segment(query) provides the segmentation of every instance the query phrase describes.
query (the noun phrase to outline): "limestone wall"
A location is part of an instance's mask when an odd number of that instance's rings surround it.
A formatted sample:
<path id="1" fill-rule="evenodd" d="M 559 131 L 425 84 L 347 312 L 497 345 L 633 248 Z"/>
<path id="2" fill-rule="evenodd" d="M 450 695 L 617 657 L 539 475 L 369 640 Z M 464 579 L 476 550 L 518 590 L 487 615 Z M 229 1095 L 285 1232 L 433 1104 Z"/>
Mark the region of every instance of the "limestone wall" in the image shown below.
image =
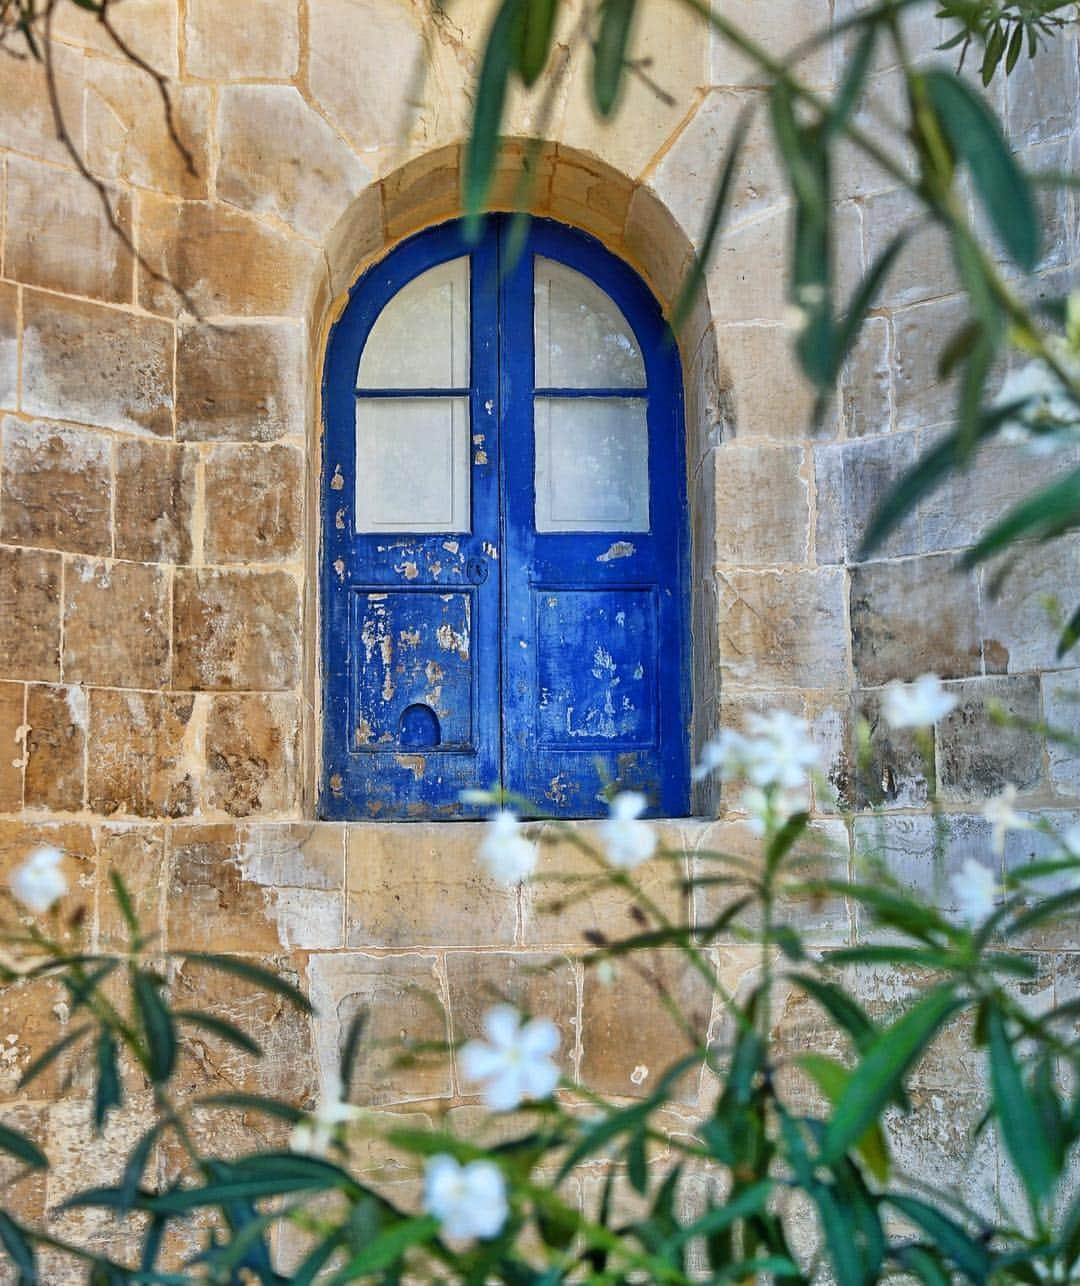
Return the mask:
<path id="1" fill-rule="evenodd" d="M 486 985 L 521 990 L 564 1028 L 568 1070 L 595 1089 L 634 1095 L 674 1040 L 628 977 L 609 991 L 574 966 L 536 977 L 525 966 L 581 953 L 583 929 L 629 925 L 611 902 L 546 912 L 538 895 L 489 886 L 471 859 L 477 828 L 314 824 L 320 365 L 327 329 L 360 269 L 407 232 L 455 214 L 477 53 L 491 5 L 462 0 L 434 18 L 401 0 L 126 0 L 116 12 L 135 48 L 168 75 L 190 169 L 169 139 L 152 81 L 119 57 L 100 28 L 72 4 L 59 10 L 54 60 L 67 129 L 138 252 L 126 250 L 53 128 L 43 75 L 35 62 L 6 60 L 0 78 L 3 236 L 0 327 L 0 853 L 5 871 L 40 839 L 64 845 L 95 942 L 111 942 L 118 927 L 105 893 L 107 867 L 121 869 L 165 944 L 241 952 L 282 963 L 309 987 L 323 1014 L 315 1031 L 228 988 L 215 999 L 245 1016 L 273 1017 L 272 1057 L 256 1075 L 259 1088 L 310 1098 L 350 1009 L 373 999 L 385 1030 L 439 1038 L 473 1031 Z M 949 863 L 990 852 L 979 802 L 1011 780 L 1031 807 L 1080 810 L 1080 767 L 1032 734 L 991 729 L 983 701 L 1080 730 L 1077 670 L 1055 659 L 1056 630 L 1042 599 L 1080 582 L 1080 536 L 1027 556 L 1028 573 L 991 598 L 988 573 L 954 575 L 956 554 L 1045 467 L 1003 449 L 922 507 L 871 563 L 856 561 L 862 527 L 882 491 L 951 421 L 952 395 L 933 363 L 961 308 L 945 248 L 921 235 L 893 274 L 819 432 L 808 429 L 810 396 L 790 357 L 782 281 L 789 210 L 761 118 L 736 185 L 730 229 L 708 274 L 708 291 L 683 329 L 693 540 L 695 742 L 751 709 L 778 703 L 809 714 L 824 742 L 841 801 L 865 813 L 870 799 L 852 771 L 855 716 L 870 717 L 890 860 L 906 881 L 934 888 L 926 787 L 910 747 L 877 727 L 877 691 L 886 680 L 932 669 L 956 683 L 963 702 L 939 729 L 936 784 L 957 819 Z M 636 50 L 652 59 L 612 126 L 592 118 L 583 61 L 559 47 L 546 104 L 513 102 L 507 133 L 544 136 L 531 206 L 592 232 L 632 262 L 667 305 L 678 291 L 736 112 L 757 95 L 746 67 L 673 0 L 648 0 Z M 1066 38 L 991 90 L 1024 162 L 1049 169 L 1076 166 L 1077 42 Z M 910 211 L 902 195 L 852 153 L 839 176 L 839 262 L 846 289 Z M 941 1062 L 928 1071 L 900 1145 L 918 1163 L 940 1145 L 962 1166 L 962 1123 L 978 1118 L 982 1092 L 966 1069 Z M 853 0 L 725 0 L 725 10 L 777 50 L 851 8 Z M 38 991 L 5 996 L 2 1095 L 55 1027 Z M 470 1111 L 451 1070 L 414 1078 L 371 1074 L 370 1098 L 385 1106 Z M 1056 294 L 1076 275 L 1076 194 L 1046 201 L 1047 251 L 1036 290 Z M 10 1109 L 63 1141 L 86 1115 L 83 1080 L 59 1106 L 45 1101 L 61 1082 L 42 1078 L 41 1100 Z M 720 798 L 699 799 L 703 820 L 672 828 L 688 845 L 746 844 L 745 832 Z M 1076 987 L 1068 941 L 1042 940 L 1038 991 L 1060 1001 Z M 825 946 L 861 933 L 849 906 L 792 908 Z M 40 1205 L 113 1163 L 105 1146 L 26 1197 Z M 192 1075 L 238 1084 L 232 1056 L 208 1042 L 192 1051 Z M 865 116 L 871 127 L 895 110 L 896 71 L 881 61 Z M 880 1013 L 904 998 L 909 979 L 863 974 L 860 987 Z M 820 799 L 821 824 L 853 861 L 868 823 L 846 827 Z M 716 948 L 716 967 L 733 987 L 751 966 L 740 946 Z M 793 1003 L 783 1018 L 793 1042 L 814 1045 L 816 1018 Z M 524 148 L 507 150 L 496 201 L 511 204 Z M 827 86 L 836 67 L 820 52 L 804 66 L 810 80 Z M 980 1155 L 974 1168 L 993 1200 L 998 1160 Z M 1024 860 L 1031 841 L 1015 835 L 1005 861 Z M 937 25 L 928 18 L 911 34 L 930 49 Z M 175 985 L 196 992 L 208 982 L 181 970 Z M 432 990 L 436 1007 L 417 1004 L 413 983 Z M 237 1140 L 260 1125 L 237 1117 Z"/>

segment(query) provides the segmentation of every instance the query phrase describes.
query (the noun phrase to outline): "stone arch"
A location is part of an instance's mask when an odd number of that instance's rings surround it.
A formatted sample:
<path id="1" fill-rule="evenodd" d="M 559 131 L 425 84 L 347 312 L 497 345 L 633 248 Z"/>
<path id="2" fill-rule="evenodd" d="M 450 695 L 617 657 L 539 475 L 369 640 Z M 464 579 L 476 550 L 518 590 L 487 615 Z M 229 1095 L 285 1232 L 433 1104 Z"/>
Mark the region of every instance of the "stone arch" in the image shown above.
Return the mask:
<path id="1" fill-rule="evenodd" d="M 689 236 L 653 190 L 589 154 L 560 143 L 505 140 L 490 200 L 492 210 L 517 209 L 524 166 L 534 167 L 527 202 L 530 213 L 550 217 L 593 235 L 640 274 L 669 316 L 695 254 Z M 460 216 L 464 144 L 451 144 L 411 159 L 361 191 L 331 230 L 325 242 L 326 265 L 309 302 L 309 322 L 312 404 L 309 409 L 308 514 L 318 514 L 321 468 L 321 376 L 329 331 L 346 304 L 350 288 L 369 266 L 414 232 Z M 709 592 L 715 542 L 712 479 L 702 464 L 716 435 L 725 404 L 716 335 L 704 289 L 676 333 L 683 368 L 691 538 L 692 725 L 693 750 L 711 734 L 719 705 L 713 602 L 716 595 Z M 319 768 L 315 721 L 319 710 L 317 564 L 317 521 L 309 521 L 306 619 L 313 624 L 306 632 L 305 671 L 305 812 L 313 816 Z M 711 812 L 712 801 L 698 795 L 693 802 L 696 812 Z"/>

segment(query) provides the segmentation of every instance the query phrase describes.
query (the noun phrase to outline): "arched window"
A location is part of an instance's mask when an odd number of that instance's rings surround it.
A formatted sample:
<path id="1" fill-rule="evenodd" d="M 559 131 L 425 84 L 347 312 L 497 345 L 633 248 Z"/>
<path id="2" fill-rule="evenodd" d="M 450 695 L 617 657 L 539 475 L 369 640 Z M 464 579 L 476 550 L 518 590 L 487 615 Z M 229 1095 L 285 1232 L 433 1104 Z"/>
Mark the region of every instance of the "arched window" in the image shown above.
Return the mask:
<path id="1" fill-rule="evenodd" d="M 459 224 L 444 225 L 408 239 L 360 279 L 330 337 L 325 368 L 322 587 L 324 709 L 321 813 L 332 818 L 448 818 L 474 815 L 459 793 L 500 783 L 543 812 L 572 818 L 601 815 L 608 783 L 646 793 L 653 815 L 682 816 L 688 807 L 688 689 L 686 484 L 679 357 L 654 299 L 634 273 L 591 238 L 548 221 L 533 220 L 522 251 L 510 253 L 511 221 L 492 216 L 479 242 L 466 241 Z"/>

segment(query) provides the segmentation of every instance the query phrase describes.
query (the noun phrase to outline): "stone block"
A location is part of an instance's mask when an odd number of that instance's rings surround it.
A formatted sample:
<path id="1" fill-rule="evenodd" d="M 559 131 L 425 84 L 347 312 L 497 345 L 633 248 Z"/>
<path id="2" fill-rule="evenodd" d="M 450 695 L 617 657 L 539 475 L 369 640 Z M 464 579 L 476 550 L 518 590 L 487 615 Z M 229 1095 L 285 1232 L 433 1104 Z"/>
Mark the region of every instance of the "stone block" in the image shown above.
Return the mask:
<path id="1" fill-rule="evenodd" d="M 884 684 L 895 678 L 911 680 L 928 671 L 949 679 L 980 673 L 982 665 L 975 577 L 956 572 L 956 560 L 949 555 L 933 555 L 894 562 L 862 564 L 851 569 L 850 610 L 853 658 L 857 677 L 866 685 Z"/>
<path id="2" fill-rule="evenodd" d="M 929 780 L 934 780 L 933 750 L 928 764 L 913 730 L 891 728 L 881 715 L 881 691 L 861 690 L 854 693 L 853 712 L 855 721 L 862 721 L 867 729 L 868 764 L 858 763 L 857 730 L 854 722 L 848 729 L 847 755 L 851 768 L 852 805 L 856 810 L 874 807 L 895 808 L 918 808 L 927 805 Z"/>
<path id="3" fill-rule="evenodd" d="M 685 235 L 659 200 L 646 188 L 638 188 L 631 198 L 624 230 L 625 252 L 628 258 L 641 269 L 664 309 L 670 311 L 679 297 L 692 261 L 692 252 Z"/>
<path id="4" fill-rule="evenodd" d="M 615 982 L 608 984 L 593 970 L 586 974 L 583 991 L 581 1044 L 582 1048 L 581 1081 L 589 1090 L 633 1099 L 650 1095 L 660 1078 L 674 1063 L 693 1050 L 686 1033 L 667 1012 L 664 996 L 674 1002 L 699 1040 L 705 1041 L 712 1017 L 713 989 L 680 952 L 657 951 L 636 956 L 636 969 L 617 964 Z M 701 1069 L 692 1067 L 676 1082 L 672 1092 L 676 1103 L 697 1103 Z"/>
<path id="5" fill-rule="evenodd" d="M 482 824 L 420 824 L 410 825 L 366 823 L 348 827 L 348 854 L 347 946 L 353 947 L 402 948 L 412 946 L 493 946 L 513 943 L 517 918 L 517 888 L 503 886 L 487 877 L 475 854 L 484 829 Z"/>
<path id="6" fill-rule="evenodd" d="M 557 153 L 551 184 L 551 215 L 587 229 L 610 244 L 620 244 L 634 190 L 627 177 L 595 157 L 586 157 L 566 149 Z"/>
<path id="7" fill-rule="evenodd" d="M 41 423 L 30 423 L 7 417 L 3 423 L 2 480 L 0 535 L 10 542 L 95 554 L 110 553 L 112 488 L 110 443 L 106 436 L 92 431 Z"/>
<path id="8" fill-rule="evenodd" d="M 987 642 L 988 663 L 992 655 L 994 668 L 1011 672 L 1054 669 L 1070 665 L 1070 656 L 1057 657 L 1057 646 L 1064 623 L 1077 608 L 1076 586 L 1080 585 L 1080 535 L 1070 534 L 1041 545 L 1015 548 L 1009 556 L 1013 562 L 1004 576 L 1001 567 L 991 562 L 980 567 L 982 630 Z"/>
<path id="9" fill-rule="evenodd" d="M 70 1048 L 36 1078 L 26 1090 L 20 1091 L 19 1080 L 31 1063 L 70 1031 L 69 1006 L 62 987 L 51 980 L 23 980 L 4 987 L 0 995 L 0 1020 L 5 1036 L 4 1057 L 0 1064 L 0 1101 L 81 1096 L 87 1092 L 87 1077 L 79 1065 L 86 1062 L 86 1048 Z M 45 1138 L 37 1136 L 38 1145 L 45 1147 Z M 11 1109 L 5 1101 L 4 1119 Z"/>
<path id="10" fill-rule="evenodd" d="M 805 467 L 805 453 L 802 447 L 759 443 L 728 443 L 718 449 L 715 455 L 716 519 L 715 557 L 721 562 L 745 566 L 782 563 L 806 563 L 808 555 L 809 485 Z"/>
<path id="11" fill-rule="evenodd" d="M 0 91 L 0 146 L 30 156 L 70 166 L 73 159 L 58 132 L 44 66 L 31 56 L 24 42 L 13 34 L 10 56 L 5 59 L 6 72 Z M 82 139 L 84 116 L 83 104 L 86 61 L 82 53 L 56 43 L 53 50 L 53 63 L 59 107 L 69 136 L 76 140 Z"/>
<path id="12" fill-rule="evenodd" d="M 787 61 L 788 55 L 810 37 L 830 26 L 832 5 L 825 0 L 775 0 L 766 7 L 754 0 L 729 0 L 723 11 L 724 17 L 780 61 Z M 762 76 L 751 61 L 726 41 L 720 32 L 712 32 L 712 84 L 738 86 Z M 831 84 L 832 70 L 828 45 L 819 44 L 792 65 L 801 82 L 822 88 Z"/>
<path id="13" fill-rule="evenodd" d="M 0 682 L 0 813 L 15 812 L 22 807 L 25 721 L 25 689 L 21 683 Z"/>
<path id="14" fill-rule="evenodd" d="M 208 712 L 205 735 L 206 769 L 203 792 L 206 805 L 240 818 L 260 813 L 288 813 L 296 807 L 298 795 L 299 742 L 299 706 L 293 695 L 244 694 L 213 698 Z"/>
<path id="15" fill-rule="evenodd" d="M 1080 741 L 1080 668 L 1042 677 L 1042 694 L 1044 718 L 1049 728 Z M 1080 798 L 1080 760 L 1076 748 L 1048 734 L 1047 743 L 1050 782 L 1054 791 L 1061 795 Z M 1075 649 L 1065 659 L 1077 660 Z"/>
<path id="16" fill-rule="evenodd" d="M 243 441 L 268 441 L 290 433 L 302 434 L 305 420 L 303 336 L 299 328 L 284 324 L 266 324 L 199 323 L 180 326 L 177 354 L 178 438 L 190 441 L 228 440 Z"/>
<path id="17" fill-rule="evenodd" d="M 303 458 L 300 450 L 278 443 L 267 447 L 255 445 L 223 445 L 213 448 L 205 457 L 205 503 L 204 558 L 213 563 L 250 562 L 286 562 L 297 555 L 303 530 Z"/>
<path id="18" fill-rule="evenodd" d="M 122 950 L 130 941 L 130 933 L 111 884 L 110 875 L 114 873 L 122 879 L 129 895 L 142 932 L 159 940 L 164 931 L 164 895 L 166 860 L 165 828 L 152 825 L 120 822 L 101 825 L 96 829 L 98 930 L 99 948 Z"/>
<path id="19" fill-rule="evenodd" d="M 1005 837 L 1004 860 L 1006 873 L 1023 877 L 1024 868 L 1032 863 L 1060 859 L 1062 847 L 1060 837 L 1080 822 L 1080 811 L 1052 809 L 1044 806 L 1021 815 L 1025 825 L 1008 829 Z M 1074 951 L 1076 942 L 1076 919 L 1074 910 L 1067 909 L 1062 913 L 1048 918 L 1014 940 L 1014 944 L 1038 953 L 1059 949 Z M 1033 880 L 1027 885 L 1029 893 L 1037 897 L 1065 892 L 1072 882 L 1068 872 Z M 1049 825 L 1051 833 L 1035 829 L 1035 825 Z M 1046 959 L 1037 954 L 1036 959 Z"/>
<path id="20" fill-rule="evenodd" d="M 134 287 L 133 258 L 123 238 L 132 236 L 130 195 L 110 191 L 108 201 L 115 227 L 109 222 L 100 193 L 81 175 L 12 156 L 7 164 L 5 270 L 12 279 L 34 286 L 118 303 L 131 302 Z"/>
<path id="21" fill-rule="evenodd" d="M 302 234 L 321 242 L 339 217 L 372 178 L 371 172 L 320 115 L 315 114 L 292 85 L 241 85 L 223 87 L 219 97 L 218 128 L 221 150 L 216 189 L 221 199 L 257 215 L 279 218 Z"/>
<path id="22" fill-rule="evenodd" d="M 169 671 L 169 579 L 166 570 L 153 565 L 77 558 L 70 562 L 65 577 L 63 665 L 65 680 L 111 687 L 156 688 L 166 685 Z"/>
<path id="23" fill-rule="evenodd" d="M 461 147 L 448 145 L 428 152 L 389 174 L 382 182 L 383 213 L 387 239 L 396 240 L 408 233 L 461 213 Z"/>
<path id="24" fill-rule="evenodd" d="M 824 445 L 814 449 L 815 473 L 820 482 L 817 489 L 816 546 L 818 562 L 855 562 L 860 558 L 863 539 L 880 505 L 916 461 L 915 434 L 903 433 L 877 438 Z M 873 560 L 918 552 L 919 546 L 918 511 L 910 515 L 879 545 L 867 553 Z"/>
<path id="25" fill-rule="evenodd" d="M 877 262 L 898 234 L 907 231 L 909 238 L 895 259 L 876 298 L 876 307 L 898 308 L 956 292 L 960 288 L 953 262 L 948 235 L 936 225 L 927 225 L 922 220 L 922 207 L 906 189 L 895 189 L 868 197 L 863 204 L 864 250 L 867 268 Z"/>
<path id="26" fill-rule="evenodd" d="M 0 885 L 7 889 L 14 870 L 26 860 L 35 849 L 45 846 L 58 848 L 64 855 L 62 870 L 68 885 L 68 891 L 59 905 L 68 921 L 73 918 L 88 925 L 92 923 L 95 893 L 95 843 L 93 831 L 89 826 L 74 821 L 6 819 L 0 821 Z"/>
<path id="27" fill-rule="evenodd" d="M 192 695 L 98 690 L 90 694 L 90 741 L 93 748 L 88 764 L 88 796 L 91 809 L 105 816 L 116 815 L 185 817 L 198 807 L 198 785 L 202 765 L 198 749 L 199 713 Z"/>
<path id="28" fill-rule="evenodd" d="M 30 1169 L 14 1156 L 5 1153 L 0 1159 L 0 1181 L 4 1186 L 7 1209 L 25 1224 L 42 1228 L 46 1221 L 46 1170 Z M 31 1138 L 42 1148 L 46 1143 L 48 1108 L 44 1103 L 6 1103 L 0 1113 L 0 1121 L 6 1128 L 15 1130 Z"/>
<path id="29" fill-rule="evenodd" d="M 727 680 L 759 687 L 837 687 L 846 682 L 848 667 L 848 643 L 844 607 L 844 573 L 837 568 L 817 571 L 718 571 L 719 615 L 719 663 Z"/>
<path id="30" fill-rule="evenodd" d="M 18 287 L 12 283 L 0 283 L 0 408 L 15 410 L 18 403 L 19 355 L 18 350 Z"/>
<path id="31" fill-rule="evenodd" d="M 941 796 L 951 800 L 983 799 L 998 793 L 1009 783 L 1023 792 L 1037 790 L 1042 780 L 1043 737 L 1037 732 L 1018 727 L 998 726 L 991 716 L 990 703 L 1000 707 L 1007 715 L 1035 725 L 1040 721 L 1040 690 L 1038 676 L 1025 675 L 970 680 L 950 687 L 950 691 L 960 699 L 957 707 L 938 724 L 936 757 Z"/>
<path id="32" fill-rule="evenodd" d="M 34 684 L 27 689 L 27 723 L 24 798 L 27 807 L 47 808 L 56 811 L 80 811 L 84 804 L 86 764 L 87 720 L 87 700 L 85 691 L 77 687 L 50 686 Z"/>
<path id="33" fill-rule="evenodd" d="M 255 823 L 248 824 L 242 833 L 243 864 L 248 877 L 265 886 L 332 891 L 343 895 L 345 887 L 346 853 L 346 827 L 339 823 Z"/>
<path id="34" fill-rule="evenodd" d="M 450 1037 L 443 990 L 435 956 L 417 954 L 372 956 L 356 952 L 312 955 L 309 962 L 310 998 L 318 1013 L 315 1028 L 321 1084 L 332 1083 L 350 1024 L 358 1011 L 366 1013 L 366 1022 L 351 1080 L 349 1100 L 365 1107 L 451 1096 L 450 1052 L 434 1048 L 448 1045 Z"/>
<path id="35" fill-rule="evenodd" d="M 577 1033 L 577 982 L 576 969 L 569 958 L 542 954 L 474 953 L 451 952 L 445 959 L 455 1044 L 476 1038 L 484 1039 L 483 1018 L 488 1009 L 497 1004 L 511 1004 L 529 1018 L 544 1018 L 554 1023 L 560 1032 L 561 1041 L 557 1057 L 563 1076 L 573 1079 Z M 458 1080 L 460 1092 L 476 1092 L 476 1087 L 464 1082 L 459 1061 Z"/>
<path id="36" fill-rule="evenodd" d="M 926 428 L 951 421 L 955 414 L 956 391 L 954 378 L 943 380 L 937 371 L 940 353 L 965 323 L 968 315 L 966 299 L 948 298 L 915 305 L 898 311 L 893 320 L 894 352 L 894 395 L 896 428 Z"/>
<path id="37" fill-rule="evenodd" d="M 88 424 L 166 437 L 172 434 L 173 392 L 173 327 L 161 321 L 102 306 L 24 290 L 23 409 L 31 415 L 78 420 Z"/>
<path id="38" fill-rule="evenodd" d="M 209 120 L 210 94 L 206 87 L 174 83 L 170 85 L 173 122 L 181 148 L 171 136 L 161 95 L 150 77 L 124 61 L 94 59 L 89 65 L 86 99 L 86 159 L 94 172 L 108 179 L 175 196 L 201 198 L 207 195 L 210 166 L 209 147 Z"/>
<path id="39" fill-rule="evenodd" d="M 0 547 L 0 672 L 4 677 L 47 680 L 59 678 L 60 610 L 62 560 L 60 555 L 43 551 Z"/>
<path id="40" fill-rule="evenodd" d="M 313 246 L 276 229 L 231 206 L 220 203 L 189 201 L 146 195 L 139 198 L 140 251 L 153 272 L 139 272 L 139 301 L 149 311 L 167 314 L 303 317 L 307 295 L 320 268 L 318 251 Z"/>
<path id="41" fill-rule="evenodd" d="M 178 71 L 177 40 L 178 36 L 177 7 L 175 0 L 125 0 L 109 13 L 110 25 L 132 52 L 163 74 L 175 77 Z M 58 7 L 53 16 L 52 31 L 57 39 L 96 52 L 117 57 L 117 44 L 93 11 L 73 5 Z"/>
<path id="42" fill-rule="evenodd" d="M 893 363 L 891 326 L 885 317 L 870 317 L 865 322 L 841 373 L 839 395 L 840 401 L 839 414 L 848 438 L 888 432 L 892 425 L 892 391 L 891 387 Z"/>
<path id="43" fill-rule="evenodd" d="M 790 234 L 791 214 L 786 208 L 766 214 L 728 231 L 715 248 L 706 278 L 714 319 L 721 324 L 756 322 L 783 323 L 786 311 L 786 273 Z M 794 338 L 789 331 L 788 343 Z M 725 350 L 721 343 L 722 359 Z"/>
<path id="44" fill-rule="evenodd" d="M 178 569 L 174 589 L 174 685 L 186 689 L 244 689 L 269 691 L 295 688 L 299 678 L 301 648 L 299 595 L 296 580 L 284 571 L 267 571 Z"/>
<path id="45" fill-rule="evenodd" d="M 289 0 L 238 0 L 224 10 L 212 0 L 190 0 L 186 13 L 185 30 L 187 71 L 193 76 L 212 80 L 289 79 L 297 74 L 300 45 L 297 6 Z"/>
<path id="46" fill-rule="evenodd" d="M 1075 130 L 1075 107 L 1080 98 L 1080 84 L 1075 33 L 1068 32 L 1063 35 L 1056 35 L 1042 45 L 1034 60 L 1023 56 L 1005 83 L 1009 137 L 1014 146 L 1029 145 L 1067 136 Z"/>
<path id="47" fill-rule="evenodd" d="M 381 185 L 373 184 L 359 193 L 329 232 L 325 245 L 330 274 L 328 286 L 330 296 L 336 298 L 352 285 L 362 267 L 373 260 L 384 248 L 386 241 L 383 212 L 383 197 Z"/>
<path id="48" fill-rule="evenodd" d="M 773 438 L 782 441 L 808 438 L 813 432 L 814 392 L 798 367 L 793 348 L 794 333 L 784 325 L 723 325 L 717 328 L 716 341 L 720 364 L 720 386 L 729 399 L 733 413 L 731 431 L 735 437 Z"/>
<path id="49" fill-rule="evenodd" d="M 115 495 L 114 536 L 116 557 L 146 562 L 187 563 L 192 559 L 192 518 L 195 495 L 197 455 L 195 449 L 147 439 L 121 439 L 115 443 Z"/>

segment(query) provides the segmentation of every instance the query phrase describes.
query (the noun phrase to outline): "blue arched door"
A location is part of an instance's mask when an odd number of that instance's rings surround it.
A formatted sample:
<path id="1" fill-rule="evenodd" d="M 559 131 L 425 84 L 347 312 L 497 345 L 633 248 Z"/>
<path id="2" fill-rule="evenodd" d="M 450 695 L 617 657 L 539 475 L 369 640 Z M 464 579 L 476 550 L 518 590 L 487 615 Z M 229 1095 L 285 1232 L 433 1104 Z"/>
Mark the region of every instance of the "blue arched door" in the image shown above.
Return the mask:
<path id="1" fill-rule="evenodd" d="M 608 786 L 644 791 L 656 816 L 686 813 L 688 789 L 685 466 L 679 359 L 653 297 L 633 272 L 591 238 L 547 221 L 533 220 L 522 251 L 509 254 L 510 220 L 496 215 L 475 245 L 452 223 L 410 238 L 360 279 L 330 337 L 324 378 L 323 599 L 324 722 L 321 809 L 323 816 L 422 819 L 471 816 L 461 791 L 498 784 L 529 802 L 521 811 L 569 817 L 599 816 Z"/>

